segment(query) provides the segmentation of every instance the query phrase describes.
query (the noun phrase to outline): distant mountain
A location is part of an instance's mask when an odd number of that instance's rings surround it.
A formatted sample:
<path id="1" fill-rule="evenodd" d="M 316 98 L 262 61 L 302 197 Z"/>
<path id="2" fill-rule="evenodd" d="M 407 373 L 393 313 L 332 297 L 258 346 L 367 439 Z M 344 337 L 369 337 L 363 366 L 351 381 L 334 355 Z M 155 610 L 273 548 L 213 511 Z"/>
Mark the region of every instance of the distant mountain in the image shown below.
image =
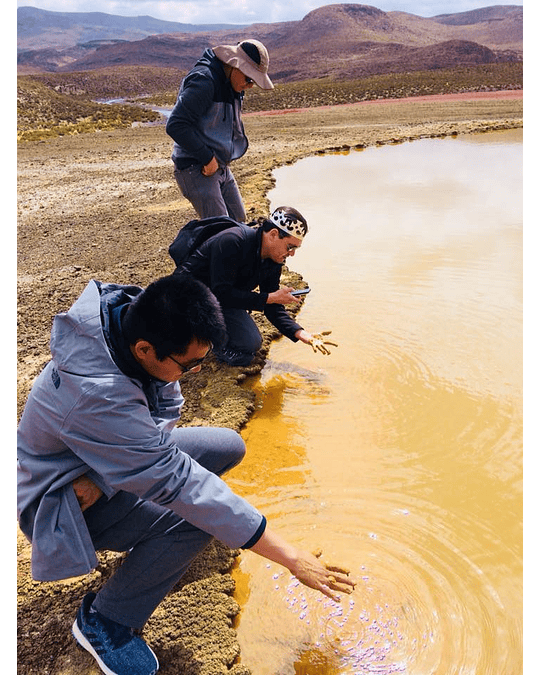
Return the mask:
<path id="1" fill-rule="evenodd" d="M 242 25 L 218 24 L 189 24 L 156 19 L 149 16 L 126 17 L 97 12 L 85 13 L 57 12 L 44 10 L 28 6 L 17 8 L 17 43 L 18 51 L 52 48 L 63 49 L 94 41 L 130 41 L 139 40 L 151 35 L 180 32 L 184 33 L 216 31 L 226 28 L 238 28 Z"/>
<path id="2" fill-rule="evenodd" d="M 518 6 L 497 6 L 461 13 L 425 18 L 402 12 L 385 12 L 372 6 L 356 4 L 333 4 L 313 10 L 300 21 L 263 24 L 200 32 L 176 31 L 165 34 L 154 34 L 139 40 L 122 41 L 104 32 L 92 39 L 104 42 L 80 44 L 63 49 L 45 49 L 20 52 L 18 59 L 20 70 L 79 71 L 122 65 L 148 65 L 177 68 L 184 71 L 190 68 L 205 48 L 221 43 L 234 43 L 246 37 L 255 37 L 263 41 L 270 53 L 271 76 L 276 82 L 301 80 L 320 77 L 349 79 L 378 74 L 522 60 L 523 38 L 523 8 Z"/>
<path id="3" fill-rule="evenodd" d="M 498 5 L 452 14 L 445 14 L 432 17 L 433 20 L 443 24 L 452 25 L 471 25 L 486 22 L 494 22 L 507 20 L 511 16 L 519 20 L 523 17 L 523 10 L 522 6 L 508 5 Z"/>

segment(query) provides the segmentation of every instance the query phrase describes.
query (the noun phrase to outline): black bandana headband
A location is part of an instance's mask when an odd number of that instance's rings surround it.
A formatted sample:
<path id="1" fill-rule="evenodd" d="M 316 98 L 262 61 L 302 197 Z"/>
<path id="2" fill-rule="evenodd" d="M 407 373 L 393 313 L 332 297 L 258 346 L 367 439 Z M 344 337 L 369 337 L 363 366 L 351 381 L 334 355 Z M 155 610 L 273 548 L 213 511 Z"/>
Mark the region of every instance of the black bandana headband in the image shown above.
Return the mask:
<path id="1" fill-rule="evenodd" d="M 298 218 L 293 214 L 280 207 L 273 212 L 270 217 L 270 221 L 280 229 L 288 234 L 301 240 L 303 239 L 307 232 L 307 224 Z"/>

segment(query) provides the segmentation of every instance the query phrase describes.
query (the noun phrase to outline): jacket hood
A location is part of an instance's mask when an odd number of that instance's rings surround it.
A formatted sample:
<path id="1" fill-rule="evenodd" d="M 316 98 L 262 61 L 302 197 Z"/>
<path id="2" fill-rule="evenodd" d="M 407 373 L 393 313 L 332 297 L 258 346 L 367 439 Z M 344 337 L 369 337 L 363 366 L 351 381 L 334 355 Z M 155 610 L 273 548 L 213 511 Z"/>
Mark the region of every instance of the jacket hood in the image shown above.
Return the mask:
<path id="1" fill-rule="evenodd" d="M 216 55 L 213 49 L 207 48 L 201 57 L 196 63 L 192 71 L 196 71 L 198 67 L 204 67 L 209 69 L 222 91 L 227 92 L 227 97 L 232 101 L 235 99 L 243 100 L 244 96 L 244 92 L 235 92 L 224 70 L 224 64 Z"/>
<path id="2" fill-rule="evenodd" d="M 214 52 L 211 48 L 207 48 L 202 55 L 195 64 L 194 69 L 200 66 L 208 67 L 216 74 L 220 74 L 222 79 L 226 79 L 225 72 L 223 68 L 223 63 L 219 60 Z"/>
<path id="3" fill-rule="evenodd" d="M 141 290 L 138 286 L 128 287 L 115 284 L 105 284 L 92 280 L 68 312 L 59 314 L 54 318 L 50 343 L 51 353 L 58 369 L 82 376 L 111 374 L 111 368 L 117 368 L 106 346 L 106 341 L 101 318 L 101 307 L 103 302 L 114 305 L 129 303 Z"/>

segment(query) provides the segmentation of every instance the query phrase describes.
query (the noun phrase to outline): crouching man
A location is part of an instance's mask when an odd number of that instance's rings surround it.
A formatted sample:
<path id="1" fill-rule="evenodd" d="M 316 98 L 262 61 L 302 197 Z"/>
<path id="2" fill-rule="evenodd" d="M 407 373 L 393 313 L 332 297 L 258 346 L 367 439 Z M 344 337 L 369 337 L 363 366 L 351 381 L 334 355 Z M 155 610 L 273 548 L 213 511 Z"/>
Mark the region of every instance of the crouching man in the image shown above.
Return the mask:
<path id="1" fill-rule="evenodd" d="M 353 584 L 345 572 L 330 568 L 313 555 L 298 550 L 270 530 L 262 513 L 231 491 L 219 476 L 240 462 L 246 450 L 239 434 L 226 428 L 176 428 L 183 400 L 178 380 L 188 371 L 198 371 L 207 353 L 225 339 L 224 320 L 217 300 L 202 282 L 179 274 L 157 280 L 145 289 L 91 281 L 70 310 L 55 317 L 51 338 L 52 358 L 34 384 L 18 427 L 18 510 L 20 527 L 32 544 L 32 576 L 37 580 L 50 581 L 88 573 L 97 565 L 96 550 L 130 551 L 123 563 L 97 593 L 84 597 L 72 628 L 75 640 L 95 658 L 104 673 L 124 675 L 149 675 L 158 671 L 157 657 L 137 633 L 196 556 L 214 536 L 232 548 L 247 548 L 288 568 L 301 582 L 334 598 L 337 591 L 351 592 Z"/>
<path id="2" fill-rule="evenodd" d="M 288 258 L 293 256 L 301 246 L 308 229 L 307 221 L 296 209 L 284 206 L 276 209 L 255 228 L 229 219 L 228 227 L 210 237 L 198 246 L 185 258 L 178 255 L 178 237 L 168 250 L 177 264 L 177 273 L 188 273 L 206 284 L 220 301 L 227 329 L 228 339 L 224 347 L 214 349 L 217 359 L 232 366 L 245 366 L 250 364 L 262 344 L 262 338 L 256 323 L 250 315 L 252 311 L 261 311 L 280 333 L 294 342 L 300 341 L 325 354 L 330 354 L 328 346 L 338 346 L 324 337 L 328 332 L 313 334 L 307 331 L 290 316 L 283 305 L 298 303 L 299 299 L 290 293 L 295 289 L 289 286 L 280 287 L 281 270 Z M 214 227 L 218 219 L 206 219 L 198 222 Z"/>

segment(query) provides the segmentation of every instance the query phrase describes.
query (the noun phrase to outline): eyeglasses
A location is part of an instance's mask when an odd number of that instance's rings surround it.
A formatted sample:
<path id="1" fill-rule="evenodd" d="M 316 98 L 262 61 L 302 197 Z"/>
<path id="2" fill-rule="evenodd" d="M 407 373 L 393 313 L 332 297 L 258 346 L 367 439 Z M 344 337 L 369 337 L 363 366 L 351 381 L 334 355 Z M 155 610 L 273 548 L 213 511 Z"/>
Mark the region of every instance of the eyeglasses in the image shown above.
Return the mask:
<path id="1" fill-rule="evenodd" d="M 209 355 L 212 350 L 213 346 L 210 347 L 206 354 L 202 358 L 192 361 L 189 365 L 181 363 L 173 357 L 169 355 L 167 357 L 177 364 L 181 370 L 183 374 L 191 371 L 195 369 L 203 363 L 203 362 Z"/>

